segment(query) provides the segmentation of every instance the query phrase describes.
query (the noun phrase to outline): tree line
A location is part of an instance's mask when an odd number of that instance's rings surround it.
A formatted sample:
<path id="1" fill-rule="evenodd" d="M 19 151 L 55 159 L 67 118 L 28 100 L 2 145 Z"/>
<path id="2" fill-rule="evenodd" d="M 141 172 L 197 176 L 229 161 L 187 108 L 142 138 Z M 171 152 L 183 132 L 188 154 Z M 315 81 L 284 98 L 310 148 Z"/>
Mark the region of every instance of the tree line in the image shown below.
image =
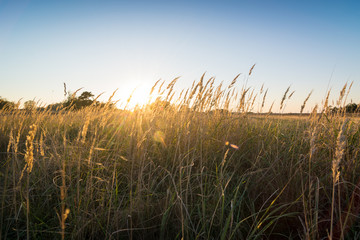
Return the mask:
<path id="1" fill-rule="evenodd" d="M 116 104 L 112 103 L 106 104 L 106 103 L 98 101 L 94 99 L 94 95 L 89 91 L 84 91 L 77 98 L 74 94 L 68 93 L 67 99 L 61 102 L 50 104 L 45 107 L 38 107 L 36 102 L 33 100 L 31 100 L 24 102 L 24 110 L 30 111 L 37 110 L 46 110 L 57 111 L 62 109 L 73 110 L 77 110 L 93 105 L 99 107 L 103 107 L 108 106 L 106 107 L 114 108 Z M 15 110 L 19 108 L 19 104 L 12 101 L 10 101 L 5 98 L 0 97 L 0 110 Z"/>
<path id="2" fill-rule="evenodd" d="M 37 103 L 33 100 L 31 100 L 24 102 L 24 109 L 28 111 L 39 110 L 48 110 L 55 111 L 63 109 L 72 110 L 78 110 L 93 105 L 99 107 L 105 107 L 106 105 L 111 108 L 115 108 L 115 104 L 113 103 L 106 104 L 106 103 L 98 101 L 94 99 L 94 95 L 89 91 L 84 91 L 78 97 L 74 96 L 76 94 L 67 93 L 67 99 L 61 102 L 50 104 L 45 107 L 37 107 Z M 352 113 L 360 113 L 360 104 L 353 103 L 349 103 L 344 107 L 330 107 L 330 112 L 335 113 L 339 112 Z M 14 110 L 19 108 L 19 104 L 1 97 L 0 98 L 0 110 Z M 151 107 L 158 106 L 161 102 L 161 106 L 165 108 L 171 103 L 162 102 L 162 101 L 158 101 L 150 106 Z"/>
<path id="3" fill-rule="evenodd" d="M 341 112 L 350 113 L 359 113 L 360 111 L 360 104 L 352 103 L 347 104 L 345 107 L 330 107 L 330 111 L 333 113 Z"/>

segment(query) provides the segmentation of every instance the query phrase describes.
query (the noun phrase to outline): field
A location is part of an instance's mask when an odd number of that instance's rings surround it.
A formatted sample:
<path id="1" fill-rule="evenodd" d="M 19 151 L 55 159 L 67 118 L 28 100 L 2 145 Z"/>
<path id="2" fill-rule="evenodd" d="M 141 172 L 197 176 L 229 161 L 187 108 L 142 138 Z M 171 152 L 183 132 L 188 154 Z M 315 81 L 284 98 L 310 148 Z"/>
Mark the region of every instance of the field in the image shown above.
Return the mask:
<path id="1" fill-rule="evenodd" d="M 330 112 L 325 98 L 323 106 L 315 107 L 313 113 L 308 115 L 273 115 L 262 109 L 263 114 L 249 114 L 257 100 L 262 107 L 267 93 L 261 89 L 258 99 L 245 87 L 237 94 L 234 90 L 235 78 L 231 85 L 214 87 L 211 79 L 205 84 L 202 79 L 177 99 L 173 99 L 173 82 L 154 86 L 151 94 L 158 93 L 158 101 L 131 110 L 92 106 L 76 111 L 61 109 L 57 111 L 0 111 L 0 118 L 0 239 L 242 239 L 319 239 L 329 237 L 333 239 L 360 239 L 359 215 L 360 211 L 360 125 L 358 119 L 340 112 Z M 345 89 L 339 96 L 339 107 L 346 100 Z M 281 105 L 290 97 L 285 92 Z"/>

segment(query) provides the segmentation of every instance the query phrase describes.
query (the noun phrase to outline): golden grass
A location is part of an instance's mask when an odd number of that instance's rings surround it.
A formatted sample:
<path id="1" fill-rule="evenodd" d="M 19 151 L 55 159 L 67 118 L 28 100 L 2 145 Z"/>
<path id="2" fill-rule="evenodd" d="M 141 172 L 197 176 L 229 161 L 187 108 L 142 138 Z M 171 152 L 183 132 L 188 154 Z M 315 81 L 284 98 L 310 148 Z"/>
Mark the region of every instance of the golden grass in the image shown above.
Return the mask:
<path id="1" fill-rule="evenodd" d="M 359 177 L 360 127 L 358 118 L 347 116 L 348 120 L 344 121 L 345 113 L 331 113 L 328 109 L 328 93 L 323 106 L 313 107 L 313 114 L 285 115 L 268 114 L 263 108 L 268 90 L 262 89 L 258 92 L 246 86 L 237 87 L 239 75 L 227 86 L 222 83 L 216 87 L 213 78 L 206 80 L 204 74 L 200 80 L 181 92 L 181 97 L 174 98 L 176 79 L 167 84 L 163 81 L 156 82 L 151 90 L 148 105 L 130 110 L 126 109 L 131 97 L 123 110 L 92 106 L 78 111 L 62 110 L 54 112 L 49 110 L 27 113 L 22 111 L 0 112 L 0 145 L 2 154 L 0 159 L 1 239 L 31 238 L 36 239 L 279 239 L 303 238 L 312 239 L 340 236 L 351 238 L 358 236 L 359 228 L 355 218 L 343 217 L 344 210 L 350 215 L 357 211 L 352 203 Z M 292 96 L 288 88 L 281 100 L 281 111 Z M 250 114 L 257 103 L 263 114 Z M 345 86 L 339 104 L 344 105 L 347 86 Z M 311 92 L 300 108 L 302 113 Z M 22 174 L 26 174 L 26 181 L 18 181 Z M 322 108 L 320 115 L 315 111 Z M 250 76 L 254 65 L 246 78 Z M 112 95 L 107 104 L 112 102 Z"/>

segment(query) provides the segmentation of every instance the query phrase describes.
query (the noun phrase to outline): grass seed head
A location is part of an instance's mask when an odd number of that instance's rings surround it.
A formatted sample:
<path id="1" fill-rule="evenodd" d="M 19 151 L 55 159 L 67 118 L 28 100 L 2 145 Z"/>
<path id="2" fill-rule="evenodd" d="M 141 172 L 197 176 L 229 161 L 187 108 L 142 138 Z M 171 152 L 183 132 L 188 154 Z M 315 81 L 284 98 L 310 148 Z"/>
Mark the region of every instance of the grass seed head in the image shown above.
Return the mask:
<path id="1" fill-rule="evenodd" d="M 347 119 L 345 119 L 341 127 L 337 140 L 335 156 L 332 162 L 332 170 L 333 182 L 336 183 L 339 179 L 340 174 L 339 169 L 340 163 L 343 157 L 345 151 L 346 145 L 346 132 L 347 124 L 349 120 Z"/>
<path id="2" fill-rule="evenodd" d="M 26 148 L 25 159 L 27 168 L 27 172 L 29 173 L 32 171 L 33 165 L 33 159 L 34 161 L 33 154 L 34 147 L 33 143 L 35 136 L 37 128 L 38 127 L 34 124 L 30 126 L 30 130 L 27 137 L 26 144 Z"/>
<path id="3" fill-rule="evenodd" d="M 29 173 L 31 173 L 33 167 L 33 163 L 34 159 L 33 154 L 34 147 L 33 142 L 35 137 L 37 126 L 34 124 L 30 126 L 30 130 L 26 138 L 26 152 L 24 157 L 25 161 L 25 165 L 22 171 L 20 176 L 19 181 L 20 182 L 23 176 L 25 169 L 29 175 Z"/>
<path id="4" fill-rule="evenodd" d="M 290 85 L 285 92 L 281 101 L 280 107 L 280 111 L 283 107 L 283 104 L 286 98 L 288 91 L 289 93 L 290 87 Z"/>
<path id="5" fill-rule="evenodd" d="M 256 64 L 257 63 L 253 64 L 249 71 L 249 76 L 251 76 L 251 75 Z"/>
<path id="6" fill-rule="evenodd" d="M 300 114 L 302 114 L 307 102 L 309 99 L 313 91 L 311 91 L 306 98 L 303 103 L 301 107 Z"/>

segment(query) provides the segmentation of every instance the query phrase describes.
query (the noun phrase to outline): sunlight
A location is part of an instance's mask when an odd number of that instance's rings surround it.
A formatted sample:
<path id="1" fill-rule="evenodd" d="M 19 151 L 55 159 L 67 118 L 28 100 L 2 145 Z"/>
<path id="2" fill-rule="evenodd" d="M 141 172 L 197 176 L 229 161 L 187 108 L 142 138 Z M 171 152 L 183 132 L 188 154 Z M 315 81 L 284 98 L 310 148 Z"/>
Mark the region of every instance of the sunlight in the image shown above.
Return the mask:
<path id="1" fill-rule="evenodd" d="M 148 103 L 149 99 L 149 95 L 151 87 L 151 85 L 150 84 L 142 83 L 144 84 L 139 84 L 137 85 L 133 84 L 129 84 L 125 87 L 124 87 L 122 91 L 119 91 L 120 95 L 122 96 L 119 104 L 121 104 L 120 108 L 124 108 L 127 104 L 127 109 L 132 109 L 136 107 L 134 106 L 142 106 Z M 130 101 L 127 103 L 128 99 Z"/>

